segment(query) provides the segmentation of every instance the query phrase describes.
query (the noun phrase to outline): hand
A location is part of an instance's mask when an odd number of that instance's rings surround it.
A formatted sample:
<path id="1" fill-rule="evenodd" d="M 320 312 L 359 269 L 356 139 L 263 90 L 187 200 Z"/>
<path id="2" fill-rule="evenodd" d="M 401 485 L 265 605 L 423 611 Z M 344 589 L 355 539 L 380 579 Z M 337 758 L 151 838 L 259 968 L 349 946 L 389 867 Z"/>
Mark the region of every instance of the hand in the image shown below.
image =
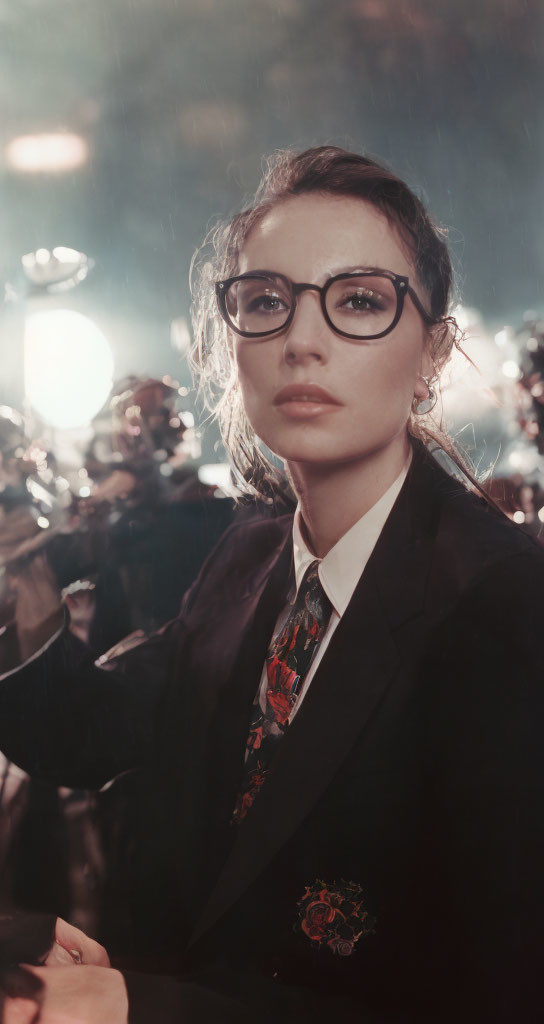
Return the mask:
<path id="1" fill-rule="evenodd" d="M 91 625 L 96 611 L 96 604 L 94 590 L 94 585 L 92 588 L 76 590 L 66 594 L 64 601 L 70 615 L 70 631 L 82 642 L 87 645 L 89 644 L 89 637 Z"/>
<path id="2" fill-rule="evenodd" d="M 57 918 L 55 929 L 55 941 L 44 963 L 46 967 L 87 965 L 109 968 L 110 964 L 109 956 L 103 947 L 80 930 L 62 919 Z"/>
<path id="3" fill-rule="evenodd" d="M 76 970 L 66 967 L 39 967 L 27 966 L 27 970 L 33 973 L 42 983 L 42 989 L 38 997 L 40 1006 L 38 1019 L 36 1003 L 28 999 L 16 998 L 6 998 L 4 1005 L 2 1024 L 32 1024 L 39 1019 L 39 1024 L 128 1024 L 128 997 L 124 980 L 121 973 L 113 969 L 95 966 L 83 966 Z"/>

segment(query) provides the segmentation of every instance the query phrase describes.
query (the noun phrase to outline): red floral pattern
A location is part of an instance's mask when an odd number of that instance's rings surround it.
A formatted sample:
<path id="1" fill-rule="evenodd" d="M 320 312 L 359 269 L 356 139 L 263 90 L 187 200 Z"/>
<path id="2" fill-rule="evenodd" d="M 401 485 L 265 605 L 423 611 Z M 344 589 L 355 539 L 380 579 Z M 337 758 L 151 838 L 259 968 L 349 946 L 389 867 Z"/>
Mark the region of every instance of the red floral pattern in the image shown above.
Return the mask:
<path id="1" fill-rule="evenodd" d="M 279 670 L 274 679 L 274 688 L 270 684 L 270 676 L 267 692 L 267 700 L 268 704 L 273 711 L 275 720 L 279 726 L 286 726 L 287 724 L 296 699 L 292 692 L 293 684 L 298 677 L 282 663 L 278 663 Z"/>
<path id="2" fill-rule="evenodd" d="M 263 739 L 263 726 L 261 725 L 253 728 L 250 731 L 247 742 L 247 746 L 249 749 L 256 750 L 260 749 Z"/>
<path id="3" fill-rule="evenodd" d="M 326 945 L 333 953 L 344 957 L 352 954 L 359 939 L 373 931 L 375 921 L 369 915 L 364 905 L 364 896 L 362 888 L 355 883 L 343 881 L 329 885 L 318 879 L 312 887 L 308 886 L 298 905 L 299 909 L 296 930 L 299 930 L 318 946 Z"/>
<path id="4" fill-rule="evenodd" d="M 255 770 L 251 775 L 246 789 L 240 794 L 235 808 L 234 815 L 237 822 L 243 820 L 254 801 L 267 776 L 267 770 Z"/>
<path id="5" fill-rule="evenodd" d="M 297 701 L 303 679 L 306 674 L 316 647 L 323 635 L 330 615 L 331 607 L 319 580 L 317 559 L 309 566 L 302 582 L 294 605 L 283 627 L 271 643 L 266 660 L 268 684 L 264 695 L 260 690 L 254 700 L 245 754 L 245 770 L 231 821 L 237 824 L 243 820 L 254 801 L 269 771 L 276 745 L 289 726 L 289 720 Z"/>

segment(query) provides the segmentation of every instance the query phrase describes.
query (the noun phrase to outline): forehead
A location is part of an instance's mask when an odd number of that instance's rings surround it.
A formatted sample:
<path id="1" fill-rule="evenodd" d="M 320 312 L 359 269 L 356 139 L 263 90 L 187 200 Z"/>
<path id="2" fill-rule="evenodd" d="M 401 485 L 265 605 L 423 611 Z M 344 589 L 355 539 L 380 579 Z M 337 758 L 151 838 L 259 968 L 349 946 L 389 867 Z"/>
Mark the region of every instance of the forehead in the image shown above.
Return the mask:
<path id="1" fill-rule="evenodd" d="M 242 248 L 239 261 L 239 272 L 244 273 L 253 269 L 269 269 L 283 273 L 295 280 L 320 283 L 330 276 L 353 268 L 378 267 L 415 278 L 413 264 L 399 234 L 382 213 L 368 202 L 354 198 L 313 194 L 287 199 L 271 209 L 252 229 Z"/>

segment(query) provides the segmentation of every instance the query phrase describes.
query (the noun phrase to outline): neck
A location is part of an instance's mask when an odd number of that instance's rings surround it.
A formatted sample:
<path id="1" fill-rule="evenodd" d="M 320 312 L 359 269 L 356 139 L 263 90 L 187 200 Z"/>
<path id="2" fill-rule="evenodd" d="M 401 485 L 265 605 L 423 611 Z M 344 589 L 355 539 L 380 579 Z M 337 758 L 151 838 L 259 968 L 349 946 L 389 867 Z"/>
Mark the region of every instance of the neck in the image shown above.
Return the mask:
<path id="1" fill-rule="evenodd" d="M 409 456 L 410 444 L 405 433 L 385 449 L 380 449 L 361 459 L 330 465 L 289 462 L 288 467 L 301 510 L 306 540 L 313 553 L 322 559 L 350 528 L 367 512 L 373 507 L 398 477 Z"/>

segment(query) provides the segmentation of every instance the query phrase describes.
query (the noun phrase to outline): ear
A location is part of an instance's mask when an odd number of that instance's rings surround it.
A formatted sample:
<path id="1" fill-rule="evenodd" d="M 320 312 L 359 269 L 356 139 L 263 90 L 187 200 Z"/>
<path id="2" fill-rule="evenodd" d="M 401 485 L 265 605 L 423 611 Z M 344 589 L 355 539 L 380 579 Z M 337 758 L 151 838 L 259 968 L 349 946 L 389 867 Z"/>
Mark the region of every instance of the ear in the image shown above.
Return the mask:
<path id="1" fill-rule="evenodd" d="M 425 343 L 424 359 L 427 370 L 423 373 L 436 381 L 449 359 L 453 347 L 458 345 L 459 329 L 455 321 L 450 316 L 429 327 Z"/>
<path id="2" fill-rule="evenodd" d="M 414 387 L 414 397 L 421 401 L 426 400 L 429 396 L 429 388 L 424 378 L 427 374 L 419 374 L 416 380 Z"/>
<path id="3" fill-rule="evenodd" d="M 431 381 L 437 378 L 437 370 L 432 355 L 433 350 L 430 332 L 426 339 L 422 354 L 419 371 L 414 387 L 414 396 L 418 399 L 423 401 L 429 397 L 429 387 L 426 381 Z"/>
<path id="4" fill-rule="evenodd" d="M 431 381 L 436 381 L 439 377 L 444 366 L 448 361 L 453 347 L 456 343 L 456 334 L 458 327 L 453 319 L 449 317 L 439 321 L 427 328 L 423 346 L 420 373 Z"/>
<path id="5" fill-rule="evenodd" d="M 440 369 L 439 361 L 439 357 L 441 345 L 440 343 L 443 332 L 441 325 L 433 325 L 427 330 L 422 353 L 421 366 L 421 371 L 422 375 L 432 379 L 436 377 Z"/>

